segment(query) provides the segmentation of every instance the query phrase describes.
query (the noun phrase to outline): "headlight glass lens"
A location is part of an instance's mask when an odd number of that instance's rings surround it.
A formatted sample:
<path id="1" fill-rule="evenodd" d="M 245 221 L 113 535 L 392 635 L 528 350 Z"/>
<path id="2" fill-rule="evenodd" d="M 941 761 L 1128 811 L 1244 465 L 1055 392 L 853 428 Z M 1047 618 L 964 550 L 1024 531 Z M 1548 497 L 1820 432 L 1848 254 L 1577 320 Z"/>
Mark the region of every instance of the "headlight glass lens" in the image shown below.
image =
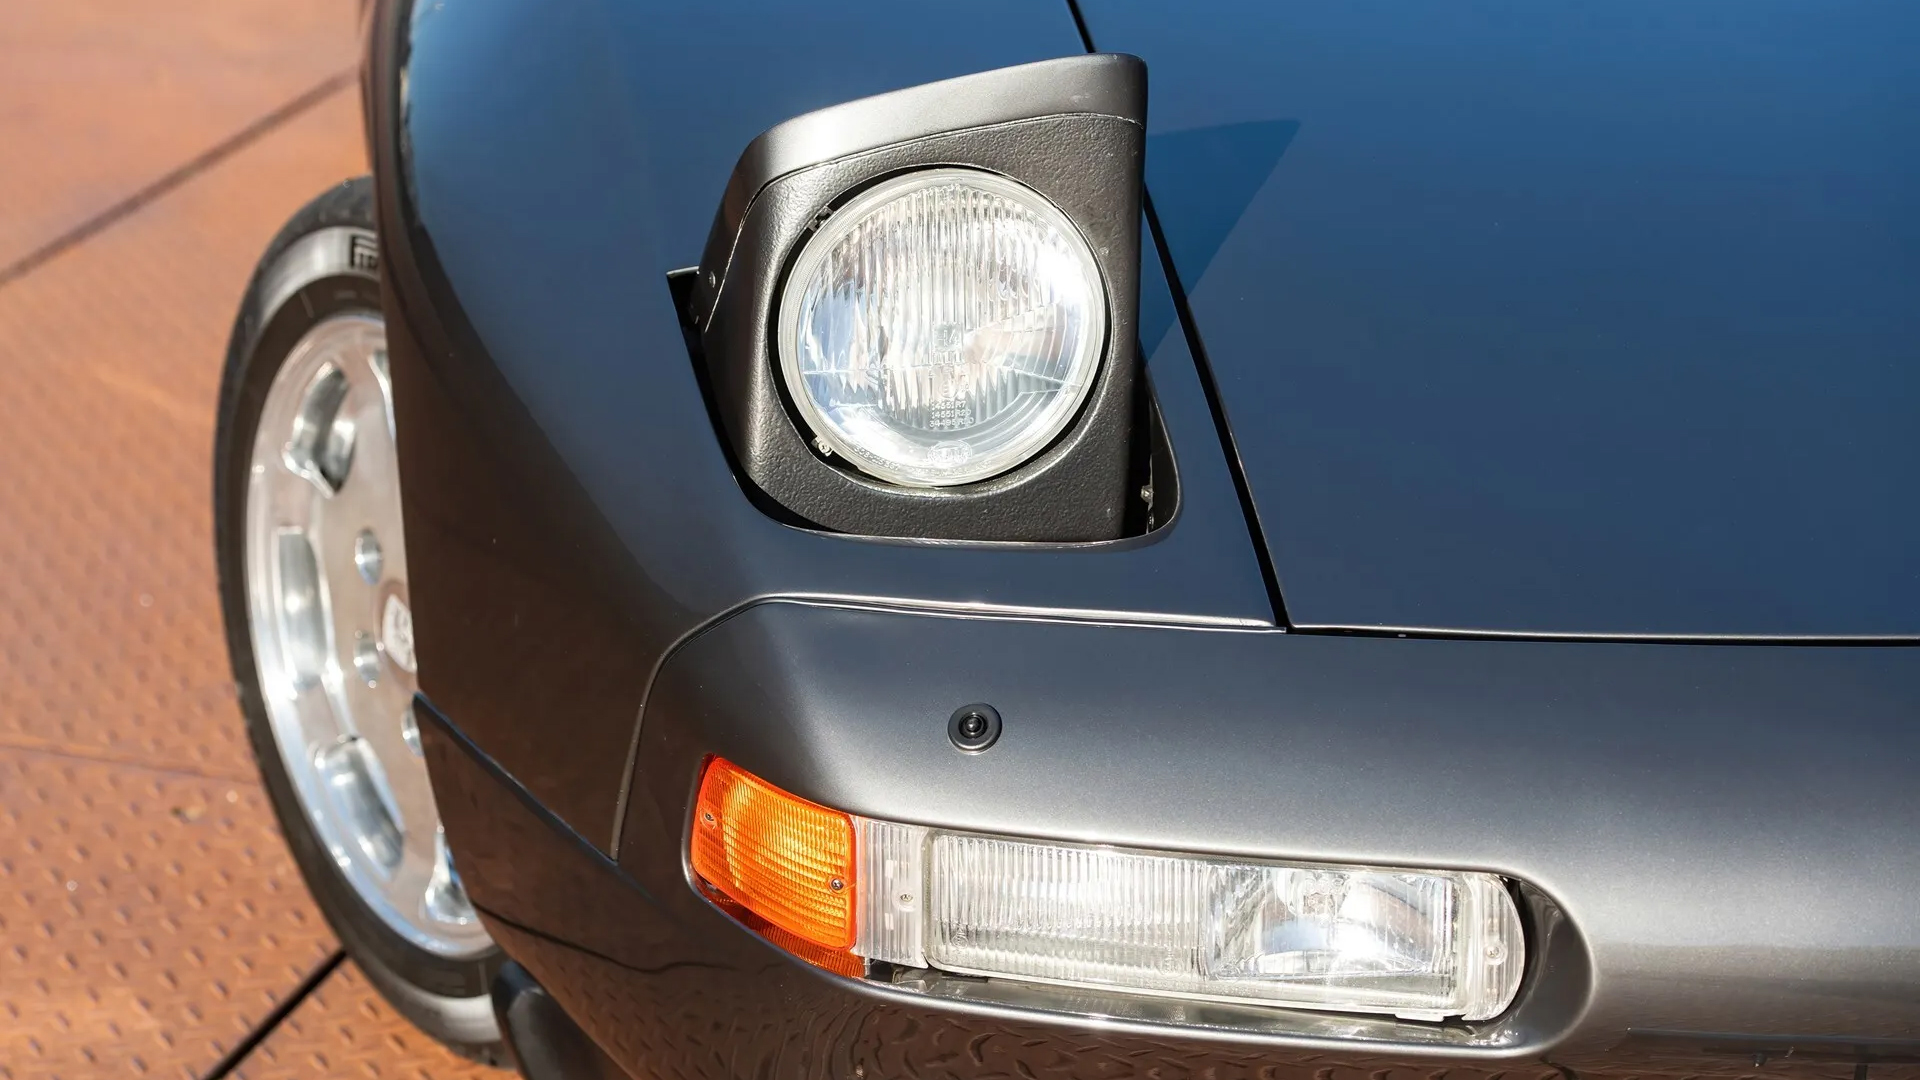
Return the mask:
<path id="1" fill-rule="evenodd" d="M 779 356 L 787 389 L 819 441 L 867 474 L 905 486 L 940 487 L 976 482 L 1004 473 L 1039 453 L 1072 422 L 1095 380 L 1106 331 L 1106 302 L 1099 271 L 1087 243 L 1064 214 L 1034 191 L 996 174 L 948 167 L 906 174 L 873 186 L 834 212 L 805 245 L 787 281 L 779 315 Z"/>

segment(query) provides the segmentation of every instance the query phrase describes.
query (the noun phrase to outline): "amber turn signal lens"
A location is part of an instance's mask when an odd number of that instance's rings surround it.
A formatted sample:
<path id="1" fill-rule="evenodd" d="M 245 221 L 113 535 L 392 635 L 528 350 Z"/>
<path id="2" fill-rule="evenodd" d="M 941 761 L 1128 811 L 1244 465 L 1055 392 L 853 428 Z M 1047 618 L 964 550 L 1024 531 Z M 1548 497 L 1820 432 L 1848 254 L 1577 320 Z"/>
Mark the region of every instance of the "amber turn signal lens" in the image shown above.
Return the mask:
<path id="1" fill-rule="evenodd" d="M 692 868 L 707 885 L 772 925 L 814 945 L 844 950 L 854 941 L 854 840 L 850 816 L 794 796 L 717 756 L 709 761 L 700 784 L 690 842 Z"/>

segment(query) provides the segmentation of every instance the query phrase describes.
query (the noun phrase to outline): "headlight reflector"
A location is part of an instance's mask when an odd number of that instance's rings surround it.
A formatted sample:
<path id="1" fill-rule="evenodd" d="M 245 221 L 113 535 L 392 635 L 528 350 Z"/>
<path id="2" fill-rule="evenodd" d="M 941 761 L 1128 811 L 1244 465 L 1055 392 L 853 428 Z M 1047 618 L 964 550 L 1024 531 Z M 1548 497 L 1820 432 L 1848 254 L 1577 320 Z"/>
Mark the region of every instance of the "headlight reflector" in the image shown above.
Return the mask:
<path id="1" fill-rule="evenodd" d="M 1004 473 L 1036 455 L 1070 424 L 1092 386 L 1104 344 L 1107 303 L 1098 267 L 1084 238 L 1064 214 L 1032 189 L 998 175 L 970 169 L 942 168 L 909 173 L 881 182 L 838 208 L 806 243 L 787 280 L 779 312 L 778 349 L 787 390 L 818 440 L 868 474 L 905 486 L 940 487 L 976 482 Z"/>

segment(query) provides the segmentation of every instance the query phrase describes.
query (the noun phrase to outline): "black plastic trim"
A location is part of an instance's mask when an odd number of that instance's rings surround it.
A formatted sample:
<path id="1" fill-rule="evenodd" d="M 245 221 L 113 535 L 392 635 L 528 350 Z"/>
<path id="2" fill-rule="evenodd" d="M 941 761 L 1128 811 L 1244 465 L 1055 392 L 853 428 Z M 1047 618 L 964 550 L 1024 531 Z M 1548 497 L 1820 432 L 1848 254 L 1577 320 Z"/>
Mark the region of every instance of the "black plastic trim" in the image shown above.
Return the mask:
<path id="1" fill-rule="evenodd" d="M 1041 116 L 1087 114 L 1121 118 L 1144 126 L 1146 111 L 1146 76 L 1144 62 L 1127 54 L 1104 54 L 1049 60 L 928 83 L 817 110 L 783 122 L 757 136 L 743 152 L 730 178 L 701 262 L 702 271 L 716 271 L 718 281 L 710 281 L 703 275 L 693 299 L 697 322 L 703 322 L 710 313 L 749 206 L 773 180 L 814 165 L 924 137 Z"/>
<path id="2" fill-rule="evenodd" d="M 520 964 L 510 961 L 502 967 L 490 990 L 497 1022 L 521 1074 L 527 1080 L 627 1080 L 627 1076 Z"/>

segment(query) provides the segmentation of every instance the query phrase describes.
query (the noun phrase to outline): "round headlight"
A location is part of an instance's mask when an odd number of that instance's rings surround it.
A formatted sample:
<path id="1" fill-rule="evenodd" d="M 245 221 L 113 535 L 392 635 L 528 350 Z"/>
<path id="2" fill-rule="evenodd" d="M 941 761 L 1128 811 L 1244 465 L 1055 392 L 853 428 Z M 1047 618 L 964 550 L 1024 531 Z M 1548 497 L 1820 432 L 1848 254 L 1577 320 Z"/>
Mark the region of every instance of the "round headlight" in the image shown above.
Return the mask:
<path id="1" fill-rule="evenodd" d="M 1007 472 L 1041 451 L 1072 422 L 1095 379 L 1105 335 L 1107 306 L 1098 268 L 1085 240 L 1067 217 L 1038 193 L 1004 177 L 968 169 L 944 168 L 906 174 L 876 185 L 834 212 L 806 243 L 787 280 L 779 315 L 779 359 L 788 391 L 818 440 L 868 474 L 903 486 L 940 487 L 976 482 Z"/>

